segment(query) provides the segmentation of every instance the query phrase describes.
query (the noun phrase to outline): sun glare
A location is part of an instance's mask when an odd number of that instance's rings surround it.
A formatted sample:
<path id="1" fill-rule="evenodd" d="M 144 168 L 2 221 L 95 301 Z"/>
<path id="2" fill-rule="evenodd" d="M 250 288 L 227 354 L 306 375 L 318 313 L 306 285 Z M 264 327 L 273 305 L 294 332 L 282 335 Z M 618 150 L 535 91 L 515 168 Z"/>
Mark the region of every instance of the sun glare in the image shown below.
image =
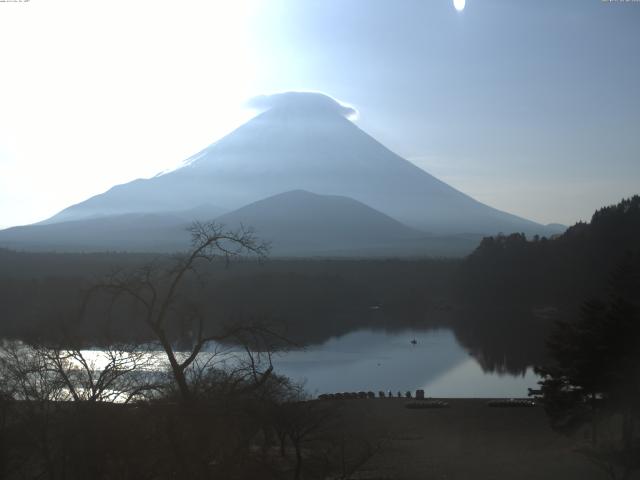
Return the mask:
<path id="1" fill-rule="evenodd" d="M 141 1 L 125 6 L 122 2 L 94 4 L 77 0 L 54 5 L 43 1 L 21 10 L 11 17 L 0 16 L 0 42 L 14 46 L 0 51 L 0 63 L 9 74 L 2 77 L 0 93 L 0 218 L 3 225 L 36 221 L 80 200 L 130 178 L 151 176 L 173 165 L 249 119 L 239 106 L 256 91 L 253 87 L 257 64 L 252 45 L 251 22 L 257 6 L 255 0 L 170 2 Z M 33 188 L 33 204 L 27 216 L 25 207 L 19 216 L 3 206 L 18 202 L 7 197 Z M 56 188 L 56 202 L 45 202 L 40 195 L 51 191 Z M 30 175 L 29 171 L 39 161 L 39 176 Z M 11 153 L 12 161 L 3 159 Z M 8 186 L 7 178 L 15 179 Z M 76 16 L 84 21 L 70 20 Z M 74 177 L 84 178 L 78 183 Z"/>
<path id="2" fill-rule="evenodd" d="M 455 9 L 460 12 L 464 10 L 466 4 L 466 0 L 453 0 L 453 4 Z"/>

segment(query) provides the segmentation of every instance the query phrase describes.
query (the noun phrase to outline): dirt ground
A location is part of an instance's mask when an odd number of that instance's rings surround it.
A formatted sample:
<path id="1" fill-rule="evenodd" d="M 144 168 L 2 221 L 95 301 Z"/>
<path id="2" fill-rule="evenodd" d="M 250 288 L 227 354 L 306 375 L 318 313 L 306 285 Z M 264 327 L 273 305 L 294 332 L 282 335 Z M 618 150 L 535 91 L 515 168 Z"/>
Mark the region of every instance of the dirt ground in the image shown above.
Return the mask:
<path id="1" fill-rule="evenodd" d="M 542 407 L 520 408 L 489 407 L 486 399 L 444 399 L 450 404 L 449 408 L 427 409 L 407 409 L 403 399 L 340 400 L 346 418 L 358 416 L 358 429 L 364 428 L 368 437 L 382 439 L 383 447 L 354 478 L 478 480 L 485 479 L 541 479 L 586 480 L 607 478 L 583 456 L 573 451 L 575 444 L 572 440 L 554 432 L 550 428 Z"/>

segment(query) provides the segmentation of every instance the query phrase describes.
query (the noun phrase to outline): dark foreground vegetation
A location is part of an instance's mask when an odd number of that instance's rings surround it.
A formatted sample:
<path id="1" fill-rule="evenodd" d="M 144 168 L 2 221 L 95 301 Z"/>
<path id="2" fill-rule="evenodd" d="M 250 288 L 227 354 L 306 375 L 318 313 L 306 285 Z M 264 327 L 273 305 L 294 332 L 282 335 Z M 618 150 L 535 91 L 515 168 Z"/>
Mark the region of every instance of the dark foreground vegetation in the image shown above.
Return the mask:
<path id="1" fill-rule="evenodd" d="M 629 253 L 612 274 L 607 294 L 603 297 L 590 299 L 583 304 L 579 319 L 559 321 L 548 339 L 548 347 L 554 361 L 536 369 L 542 378 L 540 391 L 537 396 L 543 401 L 554 428 L 574 435 L 587 427 L 589 441 L 580 450 L 612 478 L 627 479 L 640 472 L 640 330 L 640 256 Z"/>
<path id="2" fill-rule="evenodd" d="M 448 399 L 449 407 L 433 409 L 406 409 L 402 399 L 376 399 L 276 404 L 257 394 L 243 399 L 230 397 L 185 409 L 173 404 L 162 403 L 125 406 L 104 404 L 88 405 L 58 405 L 31 417 L 30 429 L 5 429 L 2 433 L 12 436 L 3 478 L 106 478 L 131 479 L 160 478 L 291 479 L 297 476 L 297 444 L 300 450 L 299 478 L 376 479 L 465 479 L 515 478 L 524 479 L 603 480 L 609 478 L 577 450 L 571 439 L 554 432 L 549 426 L 543 408 L 491 408 L 486 400 Z M 285 439 L 282 449 L 279 434 Z"/>
<path id="3" fill-rule="evenodd" d="M 349 415 L 349 431 L 339 405 L 307 401 L 300 389 L 277 375 L 269 375 L 262 381 L 256 381 L 247 369 L 201 369 L 197 381 L 192 376 L 189 384 L 192 394 L 188 401 L 183 398 L 169 378 L 142 385 L 127 377 L 132 373 L 110 371 L 118 380 L 110 384 L 90 380 L 88 370 L 80 374 L 69 365 L 62 366 L 55 364 L 61 357 L 39 352 L 26 358 L 5 360 L 3 367 L 3 396 L 0 402 L 0 478 L 86 479 L 91 478 L 117 479 L 302 478 L 347 478 L 380 448 L 375 441 L 361 435 L 356 425 L 357 416 Z M 134 390 L 127 390 L 124 403 L 114 403 L 107 387 L 122 386 L 125 379 L 129 388 L 136 388 L 135 396 L 128 397 Z M 94 390 L 77 391 L 70 395 L 66 376 Z"/>

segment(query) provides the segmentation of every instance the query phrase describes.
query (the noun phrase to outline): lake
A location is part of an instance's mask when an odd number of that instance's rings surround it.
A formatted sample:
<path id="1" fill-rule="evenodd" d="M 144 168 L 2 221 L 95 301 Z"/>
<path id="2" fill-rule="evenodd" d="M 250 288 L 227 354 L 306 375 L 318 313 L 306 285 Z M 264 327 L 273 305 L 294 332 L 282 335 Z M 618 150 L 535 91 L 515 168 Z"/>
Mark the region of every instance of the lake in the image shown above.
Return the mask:
<path id="1" fill-rule="evenodd" d="M 530 368 L 522 376 L 483 371 L 480 365 L 456 340 L 454 333 L 450 329 L 425 330 L 411 329 L 391 331 L 363 329 L 330 339 L 322 344 L 309 347 L 304 350 L 288 352 L 274 359 L 275 370 L 297 381 L 304 381 L 307 392 L 314 396 L 323 393 L 362 391 L 402 391 L 424 389 L 427 396 L 440 397 L 526 397 L 528 388 L 537 388 L 538 378 Z"/>
<path id="2" fill-rule="evenodd" d="M 530 367 L 519 374 L 507 373 L 505 368 L 500 371 L 486 371 L 480 364 L 457 340 L 453 331 L 447 328 L 435 329 L 411 329 L 391 330 L 366 328 L 328 339 L 322 343 L 299 350 L 278 353 L 273 358 L 275 371 L 303 384 L 306 392 L 315 397 L 323 393 L 369 391 L 402 392 L 424 389 L 426 396 L 457 398 L 504 398 L 527 397 L 528 388 L 537 388 L 538 378 Z M 96 371 L 102 369 L 107 358 L 102 350 L 84 350 L 83 355 Z M 241 352 L 229 347 L 219 346 L 217 357 L 222 364 L 233 365 Z M 166 355 L 160 351 L 150 351 L 148 359 L 153 359 L 146 368 L 150 371 L 166 368 Z M 203 352 L 198 356 L 206 362 L 214 352 L 215 344 L 207 352 Z M 504 356 L 504 366 L 508 362 Z"/>

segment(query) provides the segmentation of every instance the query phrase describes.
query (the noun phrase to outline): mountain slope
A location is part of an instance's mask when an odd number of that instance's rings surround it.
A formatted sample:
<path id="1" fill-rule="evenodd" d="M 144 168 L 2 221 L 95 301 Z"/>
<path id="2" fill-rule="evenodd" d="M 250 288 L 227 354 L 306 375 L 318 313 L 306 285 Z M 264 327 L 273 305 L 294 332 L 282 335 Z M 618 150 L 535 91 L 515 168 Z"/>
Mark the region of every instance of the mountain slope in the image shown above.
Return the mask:
<path id="1" fill-rule="evenodd" d="M 434 233 L 465 233 L 488 234 L 517 231 L 529 233 L 545 233 L 543 226 L 487 206 L 456 190 L 392 152 L 361 130 L 346 117 L 353 111 L 322 94 L 291 92 L 262 98 L 267 110 L 187 161 L 184 167 L 147 180 L 141 179 L 115 187 L 82 203 L 69 207 L 44 223 L 52 223 L 100 215 L 185 209 L 204 203 L 210 203 L 231 210 L 266 197 L 287 191 L 301 189 L 328 195 L 339 195 L 353 198 L 410 226 Z"/>
<path id="2" fill-rule="evenodd" d="M 270 242 L 274 255 L 317 254 L 324 254 L 352 252 L 357 255 L 390 249 L 400 252 L 403 245 L 415 244 L 427 235 L 403 224 L 357 201 L 346 197 L 319 195 L 300 190 L 275 195 L 251 204 L 219 217 L 217 221 L 232 229 L 244 225 L 253 227 L 260 238 Z"/>
<path id="3" fill-rule="evenodd" d="M 136 252 L 155 251 L 171 251 L 182 250 L 189 245 L 189 233 L 185 230 L 190 223 L 179 215 L 162 214 L 132 213 L 67 221 L 56 223 L 15 227 L 0 231 L 0 246 L 18 250 L 55 251 L 65 252 L 126 251 Z"/>
<path id="4" fill-rule="evenodd" d="M 476 236 L 433 236 L 406 226 L 392 218 L 350 198 L 339 196 L 320 195 L 298 190 L 275 195 L 258 201 L 218 217 L 215 221 L 232 230 L 244 226 L 253 228 L 258 239 L 271 243 L 270 255 L 274 257 L 310 256 L 351 257 L 392 256 L 459 256 L 471 252 L 481 239 Z M 186 249 L 189 245 L 190 236 L 187 229 L 193 220 L 210 221 L 212 216 L 203 216 L 210 211 L 204 209 L 167 214 L 134 213 L 12 228 L 0 232 L 0 247 L 46 251 L 86 251 L 172 252 Z"/>

